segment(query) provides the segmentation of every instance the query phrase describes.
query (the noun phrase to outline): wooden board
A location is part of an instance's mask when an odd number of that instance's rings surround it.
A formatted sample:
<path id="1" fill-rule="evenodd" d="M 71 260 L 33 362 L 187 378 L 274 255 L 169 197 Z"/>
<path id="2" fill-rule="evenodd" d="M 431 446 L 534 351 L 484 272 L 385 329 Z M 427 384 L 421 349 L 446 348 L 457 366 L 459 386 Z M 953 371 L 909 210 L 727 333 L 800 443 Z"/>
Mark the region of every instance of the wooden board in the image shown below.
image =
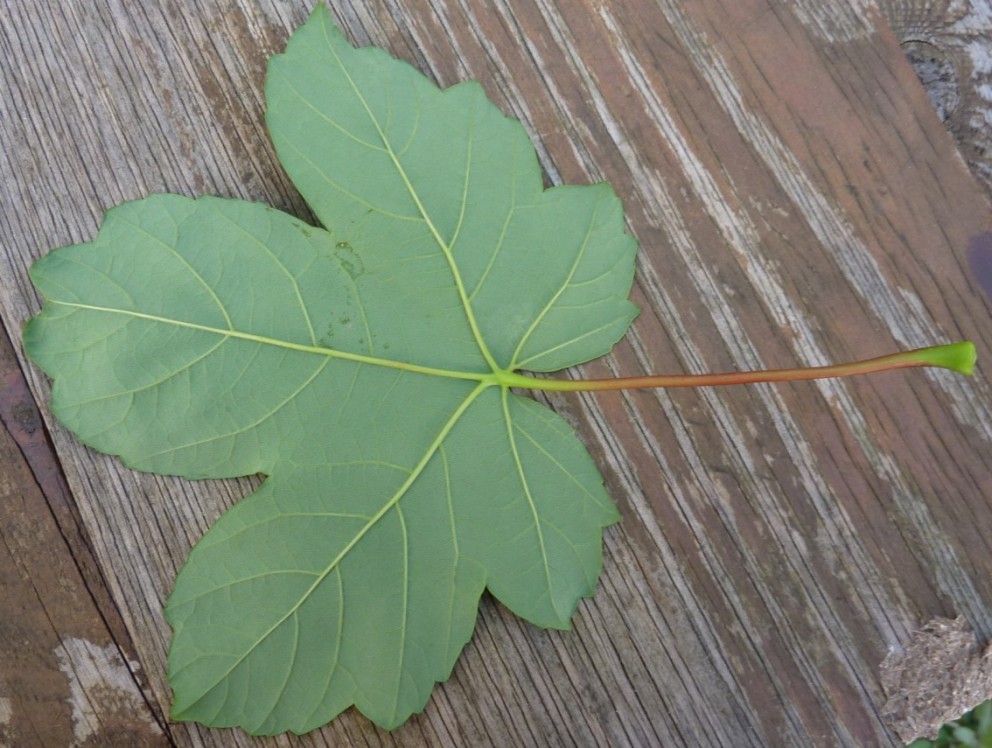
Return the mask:
<path id="1" fill-rule="evenodd" d="M 0 591 L 0 745 L 16 747 L 86 745 L 103 746 L 168 745 L 160 720 L 145 701 L 140 667 L 134 660 L 132 642 L 109 596 L 76 515 L 60 469 L 47 440 L 43 424 L 5 334 L 0 329 Z"/>
<path id="2" fill-rule="evenodd" d="M 878 9 L 894 32 L 902 48 L 927 91 L 928 97 L 945 126 L 952 134 L 962 155 L 976 179 L 988 191 L 992 191 L 992 113 L 992 18 L 987 0 L 877 0 Z"/>
<path id="3" fill-rule="evenodd" d="M 179 745 L 860 745 L 897 745 L 880 716 L 879 662 L 931 616 L 964 614 L 984 640 L 992 634 L 991 389 L 982 373 L 970 380 L 940 373 L 900 372 L 857 381 L 713 390 L 554 397 L 551 404 L 576 424 L 603 471 L 624 520 L 606 533 L 604 573 L 597 596 L 580 606 L 572 633 L 538 631 L 485 598 L 477 629 L 448 683 L 437 688 L 425 712 L 391 734 L 378 730 L 353 711 L 311 736 L 255 741 L 236 731 L 167 723 L 168 738 Z M 968 273 L 967 243 L 992 229 L 992 213 L 934 114 L 891 33 L 863 2 L 701 0 L 522 2 L 334 2 L 333 11 L 354 40 L 379 44 L 446 84 L 477 77 L 501 108 L 525 122 L 551 183 L 612 182 L 642 247 L 633 297 L 644 312 L 611 356 L 582 368 L 587 377 L 816 364 L 967 337 L 992 351 L 989 302 Z M 53 247 L 94 237 L 104 209 L 150 192 L 211 193 L 264 201 L 306 218 L 309 213 L 280 170 L 261 123 L 264 62 L 307 15 L 310 3 L 254 0 L 62 3 L 56 13 L 31 0 L 0 12 L 0 314 L 12 339 L 38 304 L 27 278 L 27 264 Z M 79 515 L 142 668 L 153 713 L 167 713 L 170 695 L 164 676 L 169 633 L 160 606 L 189 548 L 217 516 L 253 486 L 252 480 L 199 483 L 134 473 L 84 448 L 48 421 Z M 32 389 L 44 403 L 49 384 L 26 364 Z"/>

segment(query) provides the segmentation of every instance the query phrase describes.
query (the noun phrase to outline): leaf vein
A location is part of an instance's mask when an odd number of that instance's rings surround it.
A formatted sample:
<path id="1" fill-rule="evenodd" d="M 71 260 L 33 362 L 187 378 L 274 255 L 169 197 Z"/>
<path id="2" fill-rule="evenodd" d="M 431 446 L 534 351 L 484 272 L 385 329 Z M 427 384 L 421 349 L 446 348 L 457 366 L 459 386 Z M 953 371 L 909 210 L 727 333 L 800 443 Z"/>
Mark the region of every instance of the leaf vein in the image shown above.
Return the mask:
<path id="1" fill-rule="evenodd" d="M 447 260 L 463 309 L 479 350 L 493 371 L 499 369 L 483 337 L 470 302 L 468 298 L 460 271 L 455 261 L 450 247 L 443 238 L 413 185 L 404 167 L 372 109 L 338 54 L 330 37 L 327 24 L 329 19 L 325 16 L 323 20 L 323 30 L 328 47 L 338 66 L 348 81 L 353 92 L 375 128 L 388 153 L 401 180 L 433 237 Z"/>
<path id="2" fill-rule="evenodd" d="M 295 152 L 300 158 L 308 163 L 324 180 L 329 186 L 372 211 L 396 220 L 417 222 L 421 222 L 425 220 L 423 216 L 409 215 L 397 213 L 382 208 L 352 192 L 331 178 L 324 169 L 319 166 L 295 145 L 288 141 L 282 140 L 285 144 Z"/>
<path id="3" fill-rule="evenodd" d="M 229 675 L 270 635 L 291 615 L 299 609 L 326 577 L 335 571 L 350 552 L 378 522 L 396 506 L 429 463 L 459 420 L 477 398 L 489 385 L 481 382 L 466 396 L 441 429 L 410 475 L 374 516 L 355 535 L 338 553 L 293 606 L 279 619 L 256 639 L 237 660 L 215 678 L 215 684 L 226 681 Z"/>
<path id="4" fill-rule="evenodd" d="M 154 381 L 135 388 L 126 389 L 113 393 L 72 403 L 75 408 L 127 395 L 133 395 L 156 387 L 186 371 L 190 370 L 201 361 L 207 358 L 220 348 L 230 338 L 221 338 L 218 342 L 202 354 L 178 369 L 167 374 Z M 134 320 L 127 320 L 128 324 Z"/>
<path id="5" fill-rule="evenodd" d="M 618 316 L 595 328 L 587 331 L 580 335 L 573 337 L 547 349 L 536 353 L 523 360 L 516 363 L 514 368 L 520 368 L 525 369 L 534 361 L 542 357 L 567 347 L 587 338 L 595 335 L 613 326 L 625 318 L 622 316 Z"/>
<path id="6" fill-rule="evenodd" d="M 292 83 L 290 78 L 283 73 L 279 76 L 288 89 L 302 102 L 316 114 L 334 128 L 351 140 L 360 145 L 375 151 L 384 152 L 385 149 L 370 142 L 366 141 L 353 133 L 328 115 L 316 107 L 311 100 L 304 96 Z"/>
<path id="7" fill-rule="evenodd" d="M 292 654 L 289 659 L 290 664 L 287 670 L 285 678 L 281 687 L 266 717 L 271 718 L 275 713 L 290 683 L 296 665 L 297 657 L 299 653 L 299 636 L 300 630 L 299 615 L 298 612 L 293 614 L 290 620 L 293 625 Z"/>
<path id="8" fill-rule="evenodd" d="M 557 301 L 569 286 L 572 279 L 584 256 L 589 244 L 589 240 L 592 235 L 598 207 L 594 209 L 588 225 L 579 251 L 566 277 L 558 289 L 547 302 L 542 310 L 528 328 L 515 349 L 509 369 L 514 370 L 522 367 L 522 363 L 518 359 L 532 333 L 540 324 Z"/>
<path id="9" fill-rule="evenodd" d="M 505 218 L 498 238 L 484 270 L 469 296 L 470 302 L 481 289 L 488 278 L 502 249 L 512 221 L 517 209 L 517 200 L 516 181 L 511 179 L 509 204 Z M 517 167 L 517 150 L 515 146 L 512 151 L 510 172 L 515 174 Z"/>
<path id="10" fill-rule="evenodd" d="M 472 172 L 472 160 L 474 129 L 471 125 L 475 102 L 472 100 L 469 112 L 469 126 L 467 130 L 467 138 L 463 185 L 458 218 L 455 229 L 449 242 L 450 250 L 453 254 L 462 228 L 467 210 L 469 189 Z"/>
<path id="11" fill-rule="evenodd" d="M 169 244 L 143 227 L 122 218 L 117 218 L 121 223 L 144 235 L 164 248 L 181 262 L 204 288 L 222 313 L 228 328 L 233 328 L 233 323 L 228 311 L 213 288 L 196 268 L 190 263 L 188 259 Z"/>
<path id="12" fill-rule="evenodd" d="M 457 574 L 460 557 L 460 552 L 451 486 L 451 476 L 446 452 L 442 445 L 438 451 L 444 478 L 445 496 L 450 523 L 451 538 L 453 551 L 451 593 L 448 603 L 448 612 L 444 651 L 449 653 L 451 644 L 456 592 L 457 592 Z"/>
<path id="13" fill-rule="evenodd" d="M 286 341 L 236 330 L 229 330 L 137 311 L 49 299 L 47 303 L 57 306 L 129 316 L 154 322 L 182 327 L 291 350 L 313 354 L 381 367 L 456 379 L 482 381 L 490 377 L 488 373 L 465 372 L 431 367 L 318 346 L 313 346 Z"/>
<path id="14" fill-rule="evenodd" d="M 502 404 L 506 428 L 507 437 L 519 479 L 533 520 L 534 528 L 537 537 L 546 586 L 551 603 L 556 615 L 560 615 L 555 601 L 546 544 L 539 515 L 522 462 L 514 434 L 514 423 L 509 410 L 509 390 L 505 388 L 502 391 Z"/>
<path id="15" fill-rule="evenodd" d="M 514 423 L 514 428 L 539 452 L 564 475 L 583 493 L 589 498 L 593 500 L 597 503 L 601 503 L 600 499 L 582 485 L 568 469 L 564 466 L 549 452 L 544 447 L 541 443 L 522 427 L 518 424 Z"/>
<path id="16" fill-rule="evenodd" d="M 263 249 L 287 278 L 291 285 L 303 315 L 308 329 L 312 344 L 317 346 L 317 341 L 311 317 L 302 296 L 298 281 L 285 264 L 271 249 L 268 245 L 246 229 L 239 223 L 222 211 L 217 211 L 224 219 Z"/>
<path id="17" fill-rule="evenodd" d="M 72 264 L 86 269 L 98 275 L 120 290 L 128 299 L 131 303 L 137 306 L 137 303 L 133 296 L 121 283 L 111 276 L 104 272 L 88 264 L 73 258 L 71 254 L 65 253 L 62 257 L 63 260 Z M 65 290 L 72 292 L 72 290 L 64 285 L 55 283 Z"/>
<path id="18" fill-rule="evenodd" d="M 323 694 L 308 717 L 307 724 L 311 721 L 324 702 L 331 687 L 331 683 L 338 669 L 344 625 L 344 599 L 343 580 L 339 569 L 334 569 L 333 575 L 337 582 L 338 598 L 336 632 L 334 639 L 334 652 L 329 666 L 327 670 L 327 676 L 323 688 Z"/>
<path id="19" fill-rule="evenodd" d="M 137 461 L 152 459 L 161 456 L 223 440 L 251 431 L 274 416 L 290 403 L 314 381 L 325 369 L 332 359 L 326 358 L 305 381 L 268 412 L 253 422 L 237 429 L 203 439 L 173 447 L 143 456 Z"/>
<path id="20" fill-rule="evenodd" d="M 399 522 L 402 539 L 403 578 L 403 598 L 401 618 L 399 630 L 400 642 L 399 640 L 396 685 L 394 694 L 392 711 L 395 716 L 398 709 L 400 693 L 402 688 L 403 676 L 405 669 L 407 626 L 409 610 L 409 583 L 410 579 L 409 566 L 409 537 L 401 505 L 397 504 L 395 510 Z"/>

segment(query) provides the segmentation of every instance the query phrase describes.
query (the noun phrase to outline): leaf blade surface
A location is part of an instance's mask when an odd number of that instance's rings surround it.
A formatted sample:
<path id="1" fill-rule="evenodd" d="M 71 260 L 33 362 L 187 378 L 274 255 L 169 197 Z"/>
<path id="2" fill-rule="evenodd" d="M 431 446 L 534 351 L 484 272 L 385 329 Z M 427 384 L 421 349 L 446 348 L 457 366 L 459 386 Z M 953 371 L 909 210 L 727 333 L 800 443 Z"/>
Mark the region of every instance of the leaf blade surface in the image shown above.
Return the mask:
<path id="1" fill-rule="evenodd" d="M 270 208 L 242 201 L 157 195 L 110 210 L 95 241 L 55 251 L 31 269 L 47 304 L 25 331 L 26 350 L 54 378 L 52 412 L 85 442 L 141 470 L 195 477 L 267 476 L 260 488 L 223 516 L 198 543 L 178 577 L 166 611 L 175 632 L 169 658 L 175 717 L 266 734 L 313 729 L 353 704 L 381 726 L 394 727 L 424 706 L 435 682 L 446 678 L 470 634 L 484 586 L 518 614 L 540 625 L 566 629 L 579 598 L 592 594 L 602 561 L 601 530 L 618 517 L 587 452 L 559 415 L 511 391 L 501 377 L 521 367 L 547 372 L 601 355 L 623 334 L 637 310 L 628 300 L 635 244 L 624 230 L 619 202 L 608 185 L 545 189 L 523 127 L 501 115 L 475 83 L 440 90 L 410 67 L 376 50 L 351 48 L 320 7 L 269 67 L 268 125 L 285 167 L 326 228 L 312 227 Z"/>
<path id="2" fill-rule="evenodd" d="M 477 82 L 461 83 L 442 91 L 407 64 L 390 59 L 381 49 L 351 47 L 326 13 L 320 11 L 292 37 L 285 53 L 270 60 L 267 123 L 284 167 L 323 224 L 381 247 L 412 241 L 448 268 L 478 339 L 499 367 L 552 371 L 604 355 L 625 332 L 637 311 L 628 300 L 636 242 L 623 232 L 621 206 L 609 186 L 543 188 L 537 157 L 522 127 L 491 104 Z M 341 124 L 324 110 L 350 100 L 353 117 Z M 387 209 L 369 212 L 375 199 L 387 200 Z M 578 252 L 560 252 L 555 248 L 578 244 Z M 540 272 L 524 273 L 539 258 Z"/>

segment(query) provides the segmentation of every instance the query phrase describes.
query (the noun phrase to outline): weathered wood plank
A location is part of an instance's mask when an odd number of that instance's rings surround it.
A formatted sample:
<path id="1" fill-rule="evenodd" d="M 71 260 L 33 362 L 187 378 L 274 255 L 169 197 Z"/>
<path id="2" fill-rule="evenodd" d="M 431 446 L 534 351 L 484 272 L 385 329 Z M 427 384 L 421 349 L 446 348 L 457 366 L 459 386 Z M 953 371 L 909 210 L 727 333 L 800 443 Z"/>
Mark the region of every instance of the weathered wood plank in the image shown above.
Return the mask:
<path id="1" fill-rule="evenodd" d="M 158 719 L 146 703 L 139 682 L 127 663 L 128 653 L 120 644 L 130 642 L 94 569 L 88 568 L 92 559 L 66 504 L 52 505 L 67 498 L 55 458 L 48 445 L 40 415 L 24 381 L 5 332 L 0 327 L 0 586 L 3 602 L 0 618 L 0 745 L 14 747 L 75 745 L 156 746 L 169 745 Z"/>
<path id="2" fill-rule="evenodd" d="M 972 172 L 986 190 L 992 193 L 992 115 L 992 17 L 987 0 L 878 0 L 878 8 L 892 28 L 912 64 L 941 120 L 952 134 Z"/>
<path id="3" fill-rule="evenodd" d="M 992 438 L 992 397 L 986 380 L 902 372 L 862 381 L 711 391 L 561 397 L 552 404 L 577 424 L 603 468 L 625 521 L 607 534 L 602 589 L 578 612 L 573 633 L 541 632 L 484 601 L 476 634 L 447 684 L 437 689 L 425 713 L 391 735 L 376 730 L 352 712 L 311 737 L 273 739 L 272 744 L 433 744 L 895 745 L 882 720 L 878 663 L 930 616 L 964 614 L 985 638 L 992 632 L 988 446 Z M 992 228 L 992 215 L 932 112 L 895 39 L 860 2 L 782 4 L 757 0 L 623 2 L 398 2 L 337 2 L 333 10 L 356 40 L 379 43 L 448 84 L 473 76 L 533 133 L 550 182 L 612 181 L 642 246 L 634 298 L 644 310 L 631 335 L 605 360 L 583 367 L 588 376 L 825 362 L 966 336 L 990 351 L 989 304 L 969 277 L 963 254 L 970 238 Z M 29 1 L 0 17 L 0 75 L 0 188 L 10 209 L 0 220 L 0 313 L 12 330 L 37 307 L 25 266 L 48 248 L 94 236 L 103 209 L 155 190 L 258 198 L 305 217 L 307 210 L 281 173 L 262 127 L 262 65 L 307 13 L 303 2 L 63 3 L 55 16 Z M 149 695 L 163 711 L 170 701 L 163 668 L 169 633 L 159 609 L 185 553 L 219 513 L 252 487 L 249 480 L 205 484 L 131 473 L 52 427 L 81 515 L 149 679 Z M 257 745 L 239 733 L 174 724 L 171 737 L 182 745 Z M 48 385 L 31 369 L 37 393 Z"/>

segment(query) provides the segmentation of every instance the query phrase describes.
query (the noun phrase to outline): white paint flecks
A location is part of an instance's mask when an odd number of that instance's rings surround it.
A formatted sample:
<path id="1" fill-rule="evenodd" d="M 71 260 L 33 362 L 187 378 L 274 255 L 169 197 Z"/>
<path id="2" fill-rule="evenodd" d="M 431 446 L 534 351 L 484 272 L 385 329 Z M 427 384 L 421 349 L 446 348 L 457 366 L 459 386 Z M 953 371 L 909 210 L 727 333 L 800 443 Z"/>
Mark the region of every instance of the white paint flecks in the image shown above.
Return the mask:
<path id="1" fill-rule="evenodd" d="M 871 37 L 875 32 L 869 11 L 875 7 L 874 0 L 849 0 L 845 2 L 817 0 L 796 0 L 794 11 L 797 17 L 804 26 L 826 42 L 834 43 L 854 41 Z"/>
<path id="2" fill-rule="evenodd" d="M 960 82 L 963 90 L 961 111 L 956 124 L 956 135 L 965 147 L 967 160 L 972 169 L 988 188 L 992 188 L 992 159 L 989 155 L 992 142 L 989 130 L 992 125 L 992 5 L 985 0 L 958 0 L 954 22 L 934 35 L 938 44 L 942 44 L 954 51 L 958 46 L 971 66 L 970 80 Z"/>
<path id="3" fill-rule="evenodd" d="M 779 326 L 788 329 L 802 359 L 812 366 L 829 362 L 813 330 L 786 293 L 775 268 L 760 252 L 760 236 L 746 213 L 736 210 L 724 195 L 712 173 L 703 164 L 663 103 L 654 96 L 644 71 L 631 56 L 623 56 L 629 79 L 635 83 L 659 131 L 661 141 L 669 144 L 692 188 L 732 249 L 739 254 L 743 268 Z M 817 509 L 832 520 L 823 524 L 836 534 L 829 540 L 829 549 L 842 549 L 849 563 L 869 576 L 872 566 L 864 547 L 857 542 L 856 525 L 833 500 L 828 485 L 817 465 L 813 446 L 803 435 L 775 388 L 757 388 L 785 444 L 790 445 L 794 464 L 801 468 L 804 487 Z M 760 368 L 764 365 L 753 342 L 718 290 L 706 263 L 674 231 L 681 221 L 675 208 L 667 211 L 662 225 L 670 227 L 672 247 L 682 254 L 700 296 L 706 299 L 722 338 L 741 368 Z M 889 614 L 894 602 L 882 598 L 884 588 L 880 580 L 859 590 L 866 610 L 871 610 L 880 630 L 895 638 Z M 701 396 L 706 399 L 731 444 L 742 444 L 748 441 L 714 392 L 703 392 Z M 687 330 L 678 329 L 676 309 L 666 309 L 666 320 L 675 327 L 675 337 L 684 347 L 691 338 Z M 830 381 L 820 388 L 828 399 L 848 396 L 844 383 Z M 665 295 L 661 282 L 653 282 L 650 266 L 641 269 L 655 299 Z M 743 450 L 739 455 L 742 474 L 755 475 L 757 468 Z M 796 572 L 802 574 L 803 564 L 800 546 L 789 549 L 794 555 Z M 606 11 L 600 14 L 615 36 L 622 32 Z M 706 367 L 700 356 L 682 353 L 699 371 Z M 768 517 L 782 516 L 777 507 L 769 505 Z M 718 486 L 707 487 L 707 495 L 717 496 Z M 664 196 L 664 187 L 659 185 L 651 194 Z M 636 333 L 630 334 L 630 344 L 637 350 Z M 849 532 L 835 532 L 838 526 L 850 528 Z M 723 505 L 733 506 L 732 498 L 727 496 Z M 792 535 L 787 527 L 780 526 L 783 535 Z M 843 651 L 852 651 L 855 647 L 843 644 Z M 689 445 L 684 445 L 683 452 L 689 456 Z M 701 466 L 698 475 L 706 475 Z"/>
<path id="4" fill-rule="evenodd" d="M 852 227 L 840 207 L 816 186 L 768 121 L 747 107 L 730 67 L 674 0 L 666 0 L 661 6 L 673 28 L 701 58 L 697 67 L 738 129 L 763 160 L 823 246 L 827 248 L 851 287 L 861 293 L 869 309 L 906 348 L 922 347 L 945 338 L 916 295 L 891 285 L 875 258 Z M 991 626 L 986 610 L 971 603 L 979 598 L 973 580 L 958 573 L 961 566 L 951 545 L 942 536 L 929 514 L 926 504 L 896 462 L 871 440 L 865 416 L 855 406 L 844 383 L 824 380 L 816 385 L 833 404 L 878 475 L 891 485 L 892 495 L 906 517 L 913 521 L 928 549 L 934 549 L 933 559 L 943 591 L 975 620 Z M 979 407 L 971 387 L 981 386 L 962 383 L 960 378 L 929 372 L 929 379 L 946 394 L 959 421 L 973 427 L 986 441 L 992 441 L 992 411 Z M 788 310 L 789 299 L 772 283 L 761 283 L 754 273 L 761 269 L 760 243 L 747 242 L 743 245 L 754 259 L 745 266 L 756 288 L 760 288 L 766 303 L 780 295 L 775 305 Z M 824 358 L 813 335 L 797 337 L 797 353 L 813 366 Z M 815 465 L 812 452 L 799 465 Z M 785 408 L 779 413 L 769 410 L 774 418 L 786 418 Z M 737 239 L 734 233 L 725 236 L 732 247 Z M 793 448 L 805 446 L 805 442 L 795 438 Z M 791 327 L 794 333 L 803 332 L 803 327 Z"/>
<path id="5" fill-rule="evenodd" d="M 973 75 L 978 76 L 992 74 L 992 50 L 987 41 L 981 40 L 976 40 L 964 46 L 973 66 Z"/>
<path id="6" fill-rule="evenodd" d="M 68 678 L 70 689 L 69 703 L 72 709 L 74 745 L 81 745 L 90 737 L 99 733 L 108 716 L 114 715 L 115 722 L 122 715 L 127 715 L 132 720 L 147 709 L 133 680 L 131 671 L 113 644 L 102 647 L 82 638 L 65 638 L 55 652 L 60 669 Z M 149 719 L 149 729 L 156 734 L 161 734 L 160 727 Z"/>
<path id="7" fill-rule="evenodd" d="M 947 99 L 951 104 L 939 107 L 942 118 L 962 149 L 964 158 L 975 175 L 992 191 L 992 137 L 989 130 L 992 125 L 992 4 L 987 0 L 945 0 L 941 3 L 930 0 L 878 0 L 880 10 L 902 42 L 920 42 L 930 49 L 926 54 L 945 59 L 948 79 L 935 85 L 953 93 Z"/>
<path id="8" fill-rule="evenodd" d="M 15 738 L 11 733 L 8 727 L 13 720 L 13 704 L 11 699 L 7 697 L 0 697 L 0 748 L 8 748 L 14 745 Z"/>

